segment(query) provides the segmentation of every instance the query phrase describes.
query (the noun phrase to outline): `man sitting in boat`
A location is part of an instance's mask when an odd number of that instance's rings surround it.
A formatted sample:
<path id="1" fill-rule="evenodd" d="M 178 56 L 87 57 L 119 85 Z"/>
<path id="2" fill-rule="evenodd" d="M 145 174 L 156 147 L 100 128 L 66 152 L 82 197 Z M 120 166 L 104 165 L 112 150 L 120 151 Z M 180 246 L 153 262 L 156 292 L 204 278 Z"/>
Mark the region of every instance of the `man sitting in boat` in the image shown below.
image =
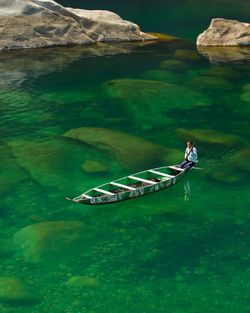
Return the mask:
<path id="1" fill-rule="evenodd" d="M 197 149 L 194 147 L 194 143 L 190 141 L 187 141 L 187 147 L 185 151 L 184 159 L 180 165 L 178 166 L 185 169 L 193 167 L 198 161 L 197 153 Z"/>

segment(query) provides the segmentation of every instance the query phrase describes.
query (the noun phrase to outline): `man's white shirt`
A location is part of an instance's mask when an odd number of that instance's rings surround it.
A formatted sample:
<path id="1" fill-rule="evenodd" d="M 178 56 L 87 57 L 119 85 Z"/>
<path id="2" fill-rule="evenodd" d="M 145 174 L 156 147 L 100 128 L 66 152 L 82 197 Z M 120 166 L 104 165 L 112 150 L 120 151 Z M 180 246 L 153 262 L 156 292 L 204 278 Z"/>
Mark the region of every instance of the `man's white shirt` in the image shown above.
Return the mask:
<path id="1" fill-rule="evenodd" d="M 186 148 L 185 153 L 185 160 L 187 157 L 188 161 L 191 161 L 196 163 L 198 162 L 197 149 L 194 147 L 190 149 L 192 150 L 191 153 L 189 148 Z"/>

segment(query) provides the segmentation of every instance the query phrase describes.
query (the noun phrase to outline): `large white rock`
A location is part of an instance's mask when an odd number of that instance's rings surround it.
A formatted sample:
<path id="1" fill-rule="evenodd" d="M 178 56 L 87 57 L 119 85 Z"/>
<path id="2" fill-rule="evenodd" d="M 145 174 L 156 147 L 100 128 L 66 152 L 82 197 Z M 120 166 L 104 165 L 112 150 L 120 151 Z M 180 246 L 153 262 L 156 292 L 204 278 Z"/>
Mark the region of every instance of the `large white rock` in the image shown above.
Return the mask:
<path id="1" fill-rule="evenodd" d="M 0 0 L 0 50 L 8 49 L 31 48 L 60 45 L 89 44 L 102 41 L 139 41 L 155 39 L 154 36 L 141 32 L 139 26 L 133 23 L 124 20 L 114 13 L 106 11 L 91 11 L 78 9 L 66 8 L 52 0 Z"/>
<path id="2" fill-rule="evenodd" d="M 250 24 L 241 22 L 236 20 L 229 20 L 221 18 L 215 18 L 217 19 L 212 19 L 211 23 L 208 29 L 198 36 L 197 41 L 197 46 L 250 46 Z"/>

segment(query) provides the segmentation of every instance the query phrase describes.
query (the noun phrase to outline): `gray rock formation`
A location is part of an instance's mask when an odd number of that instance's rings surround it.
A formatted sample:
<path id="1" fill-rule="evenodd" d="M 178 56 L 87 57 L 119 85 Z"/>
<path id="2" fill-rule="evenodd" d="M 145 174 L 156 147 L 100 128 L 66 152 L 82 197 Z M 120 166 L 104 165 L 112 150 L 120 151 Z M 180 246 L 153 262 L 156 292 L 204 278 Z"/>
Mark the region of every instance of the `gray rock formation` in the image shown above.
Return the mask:
<path id="1" fill-rule="evenodd" d="M 43 47 L 63 45 L 88 44 L 97 42 L 118 41 L 142 41 L 155 39 L 154 36 L 141 32 L 138 25 L 122 19 L 117 15 L 111 12 L 105 11 L 91 11 L 78 9 L 66 8 L 52 0 L 0 0 L 0 50 L 8 49 L 29 48 Z"/>
<path id="2" fill-rule="evenodd" d="M 215 18 L 217 19 L 212 19 L 211 23 L 208 29 L 198 36 L 197 41 L 197 46 L 250 46 L 250 23 L 243 23 L 236 20 L 229 20 L 221 18 Z"/>

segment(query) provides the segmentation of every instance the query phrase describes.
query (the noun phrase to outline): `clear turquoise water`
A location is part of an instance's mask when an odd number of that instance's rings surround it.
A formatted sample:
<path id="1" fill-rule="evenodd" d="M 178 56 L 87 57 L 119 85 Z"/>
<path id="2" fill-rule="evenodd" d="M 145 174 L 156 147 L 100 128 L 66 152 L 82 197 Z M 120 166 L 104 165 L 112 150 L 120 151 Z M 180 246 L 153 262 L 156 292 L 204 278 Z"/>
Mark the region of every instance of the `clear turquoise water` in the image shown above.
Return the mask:
<path id="1" fill-rule="evenodd" d="M 233 64 L 210 64 L 207 59 L 197 54 L 193 42 L 179 41 L 135 48 L 130 53 L 94 57 L 86 56 L 86 51 L 81 47 L 9 52 L 1 53 L 0 114 L 1 139 L 0 214 L 0 277 L 17 277 L 32 288 L 31 294 L 39 294 L 38 304 L 33 304 L 29 295 L 23 303 L 17 303 L 12 299 L 0 304 L 0 312 L 48 312 L 63 313 L 146 312 L 196 313 L 201 312 L 250 313 L 249 294 L 249 207 L 250 203 L 249 188 L 249 116 L 250 110 L 249 63 Z M 91 187 L 143 169 L 178 161 L 183 152 L 187 137 L 195 140 L 199 154 L 199 165 L 202 169 L 191 172 L 173 188 L 133 200 L 111 205 L 95 206 L 77 205 L 64 200 L 64 196 L 75 196 Z M 30 229 L 56 221 L 65 222 L 64 227 L 70 222 L 84 223 L 84 232 L 75 241 L 52 226 L 24 232 L 21 236 L 19 230 L 31 225 Z M 92 159 L 102 166 L 101 172 L 86 172 L 86 163 Z M 153 151 L 165 151 L 159 155 L 149 150 L 151 154 L 142 152 L 145 147 L 153 147 Z M 74 128 L 74 139 L 64 135 Z M 121 131 L 125 141 L 115 142 Z M 173 12 L 180 12 L 180 7 L 172 5 Z M 102 132 L 97 137 L 95 129 L 102 127 Z M 0 280 L 0 299 L 4 298 Z M 78 275 L 82 277 L 81 283 L 76 283 Z M 163 3 L 150 9 L 160 9 Z"/>

